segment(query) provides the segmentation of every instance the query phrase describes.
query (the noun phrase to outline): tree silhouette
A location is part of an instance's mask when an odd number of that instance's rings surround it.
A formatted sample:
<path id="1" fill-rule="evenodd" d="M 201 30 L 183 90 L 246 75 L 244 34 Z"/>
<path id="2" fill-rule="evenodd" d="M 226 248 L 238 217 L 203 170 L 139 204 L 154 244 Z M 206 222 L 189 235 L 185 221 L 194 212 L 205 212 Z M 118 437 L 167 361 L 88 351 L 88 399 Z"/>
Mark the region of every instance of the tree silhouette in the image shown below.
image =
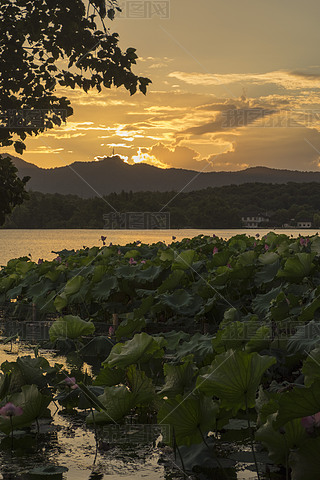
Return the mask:
<path id="1" fill-rule="evenodd" d="M 1 0 L 0 13 L 0 147 L 12 147 L 21 155 L 26 147 L 24 141 L 28 135 L 36 135 L 64 122 L 73 112 L 70 102 L 60 87 L 79 88 L 86 92 L 93 88 L 100 92 L 103 87 L 124 86 L 132 95 L 139 89 L 144 95 L 151 80 L 133 74 L 132 67 L 138 58 L 133 47 L 123 51 L 118 46 L 118 33 L 111 33 L 105 22 L 114 19 L 116 10 L 120 10 L 116 0 L 17 0 Z M 0 177 L 1 184 L 10 188 L 3 177 Z M 2 213 L 8 210 L 9 206 L 1 204 Z M 4 172 L 8 166 L 8 159 L 3 165 Z"/>

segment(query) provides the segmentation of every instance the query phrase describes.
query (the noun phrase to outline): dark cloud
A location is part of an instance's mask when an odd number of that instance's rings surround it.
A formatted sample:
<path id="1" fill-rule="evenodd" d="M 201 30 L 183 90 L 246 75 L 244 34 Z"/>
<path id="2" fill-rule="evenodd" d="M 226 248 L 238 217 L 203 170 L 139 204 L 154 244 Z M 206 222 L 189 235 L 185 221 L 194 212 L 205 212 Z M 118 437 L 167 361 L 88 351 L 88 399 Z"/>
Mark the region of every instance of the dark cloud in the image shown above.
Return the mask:
<path id="1" fill-rule="evenodd" d="M 320 75 L 319 73 L 315 73 L 296 71 L 287 72 L 290 73 L 288 74 L 296 77 L 300 77 L 309 80 L 313 81 L 316 80 L 320 80 Z"/>
<path id="2" fill-rule="evenodd" d="M 193 170 L 199 170 L 199 171 L 203 169 L 209 171 L 211 170 L 211 163 L 205 160 L 201 161 L 196 159 L 201 155 L 191 148 L 183 146 L 176 146 L 173 148 L 169 148 L 160 142 L 152 147 L 148 152 L 149 154 L 154 156 L 161 162 L 171 167 L 178 168 L 183 168 Z"/>
<path id="3" fill-rule="evenodd" d="M 213 162 L 213 168 L 217 170 L 239 169 L 238 165 L 258 166 L 263 165 L 274 168 L 297 170 L 319 171 L 320 134 L 316 129 L 300 128 L 249 128 L 233 142 L 233 151 L 221 154 L 217 157 L 213 156 L 208 157 L 207 160 Z"/>
<path id="4" fill-rule="evenodd" d="M 197 110 L 212 111 L 221 112 L 229 110 L 235 110 L 237 107 L 235 105 L 229 104 L 220 104 L 212 103 L 214 104 L 202 105 L 196 108 Z"/>
<path id="5" fill-rule="evenodd" d="M 276 113 L 276 110 L 261 108 L 263 107 L 254 107 L 250 108 L 242 108 L 228 109 L 223 112 L 218 114 L 214 121 L 206 123 L 202 125 L 186 129 L 180 133 L 196 135 L 203 135 L 207 133 L 215 133 L 224 131 L 226 129 L 233 129 L 250 125 L 256 121 L 267 117 Z"/>

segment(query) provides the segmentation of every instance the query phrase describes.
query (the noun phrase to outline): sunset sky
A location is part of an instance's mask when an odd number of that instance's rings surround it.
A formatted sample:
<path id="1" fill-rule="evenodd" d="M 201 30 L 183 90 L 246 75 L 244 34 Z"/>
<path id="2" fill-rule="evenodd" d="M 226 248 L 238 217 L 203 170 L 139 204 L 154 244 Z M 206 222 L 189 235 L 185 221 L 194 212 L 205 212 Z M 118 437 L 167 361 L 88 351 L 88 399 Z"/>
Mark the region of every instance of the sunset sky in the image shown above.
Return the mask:
<path id="1" fill-rule="evenodd" d="M 72 102 L 74 114 L 65 125 L 26 141 L 27 150 L 21 158 L 44 168 L 66 165 L 76 161 L 92 161 L 112 154 L 113 149 L 128 163 L 144 161 L 164 168 L 171 167 L 208 171 L 239 170 L 256 165 L 303 170 L 319 170 L 320 153 L 320 31 L 319 26 L 320 4 L 318 0 L 206 0 L 171 0 L 171 2 L 130 2 L 141 5 L 128 12 L 129 2 L 119 2 L 123 7 L 124 13 L 110 24 L 111 30 L 119 33 L 121 48 L 135 47 L 139 56 L 134 73 L 152 78 L 152 83 L 145 97 L 141 93 L 131 96 L 124 88 L 85 93 L 68 89 L 63 92 Z M 240 124 L 245 115 L 248 120 L 246 126 Z M 240 123 L 234 125 L 235 111 Z M 160 18 L 160 10 L 164 16 L 170 18 Z M 143 15 L 147 18 L 134 18 Z"/>

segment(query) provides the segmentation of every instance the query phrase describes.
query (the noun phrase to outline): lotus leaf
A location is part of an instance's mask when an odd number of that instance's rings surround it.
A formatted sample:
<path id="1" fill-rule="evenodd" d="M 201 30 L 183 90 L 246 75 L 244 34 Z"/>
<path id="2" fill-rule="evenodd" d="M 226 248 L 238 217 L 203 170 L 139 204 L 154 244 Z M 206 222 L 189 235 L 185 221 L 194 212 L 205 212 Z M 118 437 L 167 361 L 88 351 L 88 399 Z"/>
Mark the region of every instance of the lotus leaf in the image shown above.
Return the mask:
<path id="1" fill-rule="evenodd" d="M 91 322 L 87 322 L 83 320 L 78 316 L 66 315 L 53 323 L 49 331 L 50 339 L 52 342 L 60 338 L 65 338 L 76 339 L 82 336 L 92 334 L 95 330 L 94 324 Z"/>

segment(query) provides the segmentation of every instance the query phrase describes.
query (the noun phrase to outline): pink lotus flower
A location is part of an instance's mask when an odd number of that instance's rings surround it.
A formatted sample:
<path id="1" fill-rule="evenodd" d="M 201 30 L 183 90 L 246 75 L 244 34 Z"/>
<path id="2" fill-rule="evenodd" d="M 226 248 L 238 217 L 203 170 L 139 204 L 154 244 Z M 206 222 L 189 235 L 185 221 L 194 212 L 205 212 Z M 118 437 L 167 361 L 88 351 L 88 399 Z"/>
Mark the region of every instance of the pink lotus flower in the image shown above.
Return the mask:
<path id="1" fill-rule="evenodd" d="M 227 266 L 230 270 L 232 268 L 229 262 L 227 265 Z"/>
<path id="2" fill-rule="evenodd" d="M 218 253 L 218 248 L 216 247 L 214 247 L 213 251 L 213 255 L 216 255 L 214 254 Z"/>
<path id="3" fill-rule="evenodd" d="M 302 418 L 301 421 L 302 426 L 304 427 L 307 433 L 313 433 L 313 432 L 316 427 L 320 427 L 320 412 L 316 413 L 316 414 Z"/>
<path id="4" fill-rule="evenodd" d="M 39 257 L 38 261 L 38 265 L 43 263 L 43 259 L 40 259 Z"/>
<path id="5" fill-rule="evenodd" d="M 145 260 L 140 260 L 142 261 L 139 263 L 144 264 L 147 262 Z"/>
<path id="6" fill-rule="evenodd" d="M 255 249 L 256 246 L 257 244 L 255 241 L 253 245 Z"/>
<path id="7" fill-rule="evenodd" d="M 109 337 L 112 337 L 114 335 L 115 331 L 113 326 L 110 326 L 108 332 Z"/>
<path id="8" fill-rule="evenodd" d="M 269 247 L 266 243 L 264 247 L 267 252 L 269 249 Z"/>
<path id="9" fill-rule="evenodd" d="M 307 246 L 309 242 L 309 238 L 305 238 L 301 237 L 300 240 L 300 245 L 303 246 Z"/>
<path id="10" fill-rule="evenodd" d="M 78 388 L 78 384 L 77 386 L 75 377 L 66 377 L 65 380 L 65 384 L 73 390 Z"/>
<path id="11" fill-rule="evenodd" d="M 121 254 L 121 250 L 119 248 L 118 250 L 118 255 L 120 255 Z"/>
<path id="12" fill-rule="evenodd" d="M 20 407 L 15 406 L 13 403 L 10 402 L 0 409 L 0 415 L 1 415 L 6 418 L 10 418 L 14 416 L 19 416 L 23 414 L 23 409 Z"/>
<path id="13" fill-rule="evenodd" d="M 106 245 L 105 240 L 106 240 L 106 236 L 101 236 L 101 240 L 103 243 L 103 245 Z"/>
<path id="14" fill-rule="evenodd" d="M 60 263 L 61 265 L 62 259 L 60 256 L 57 256 L 54 260 L 58 263 Z"/>
<path id="15" fill-rule="evenodd" d="M 129 264 L 132 265 L 137 264 L 137 263 L 132 256 L 129 260 Z"/>

